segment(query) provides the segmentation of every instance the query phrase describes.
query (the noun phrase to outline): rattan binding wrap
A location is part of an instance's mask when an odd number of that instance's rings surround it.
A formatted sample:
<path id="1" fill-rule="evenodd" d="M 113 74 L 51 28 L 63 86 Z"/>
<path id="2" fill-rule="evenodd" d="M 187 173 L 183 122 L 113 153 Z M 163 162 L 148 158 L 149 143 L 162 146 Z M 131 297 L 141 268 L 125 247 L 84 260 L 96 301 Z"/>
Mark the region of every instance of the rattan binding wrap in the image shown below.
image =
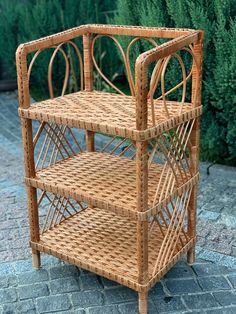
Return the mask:
<path id="1" fill-rule="evenodd" d="M 30 230 L 30 243 L 32 250 L 34 267 L 40 267 L 40 252 L 45 252 L 132 288 L 139 292 L 139 313 L 148 314 L 147 303 L 148 291 L 178 260 L 182 254 L 187 253 L 189 265 L 194 262 L 196 233 L 196 201 L 198 176 L 198 167 L 200 116 L 202 112 L 201 96 L 203 32 L 198 30 L 105 25 L 84 25 L 67 31 L 24 44 L 20 45 L 16 54 L 19 100 L 19 114 L 21 118 L 25 163 L 25 179 L 27 187 Z M 130 90 L 130 97 L 121 91 L 103 72 L 96 56 L 96 43 L 105 37 L 117 46 L 124 63 L 124 70 Z M 50 99 L 31 104 L 29 86 L 36 59 L 40 58 L 45 49 L 50 49 L 52 53 L 48 68 L 48 87 Z M 65 73 L 60 97 L 54 97 L 53 72 L 56 55 L 60 54 L 65 62 Z M 165 80 L 169 65 L 173 58 L 179 66 L 180 80 L 174 87 L 166 87 Z M 134 45 L 141 39 L 153 47 L 140 55 L 136 59 L 134 75 L 130 63 L 130 55 Z M 71 55 L 72 49 L 77 59 L 80 82 L 80 91 L 67 94 L 68 86 L 75 71 Z M 115 92 L 94 91 L 94 81 L 98 76 Z M 85 130 L 86 150 L 78 135 L 77 128 Z M 130 42 L 126 48 L 119 41 L 119 36 L 129 36 Z M 105 142 L 98 145 L 96 132 L 106 134 Z M 181 90 L 181 99 L 168 100 L 177 90 Z M 190 70 L 185 66 L 185 61 L 191 59 L 192 64 Z M 39 124 L 38 129 L 31 127 L 36 120 Z M 158 45 L 158 38 L 169 40 Z M 186 96 L 191 88 L 191 100 Z M 46 208 L 45 216 L 38 213 Z M 81 46 L 78 45 L 77 39 L 81 39 Z"/>

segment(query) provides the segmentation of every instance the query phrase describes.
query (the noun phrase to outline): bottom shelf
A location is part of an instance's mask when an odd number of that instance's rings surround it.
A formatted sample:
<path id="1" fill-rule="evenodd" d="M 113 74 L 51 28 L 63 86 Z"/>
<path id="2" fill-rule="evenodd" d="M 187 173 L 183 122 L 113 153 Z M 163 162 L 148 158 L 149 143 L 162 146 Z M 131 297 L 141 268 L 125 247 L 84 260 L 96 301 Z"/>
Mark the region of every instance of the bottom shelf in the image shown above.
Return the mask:
<path id="1" fill-rule="evenodd" d="M 163 237 L 158 228 L 154 229 L 149 240 L 149 283 L 145 286 L 138 284 L 138 277 L 137 258 L 136 249 L 137 245 L 136 238 L 136 223 L 123 218 L 119 217 L 112 213 L 98 208 L 86 208 L 58 225 L 44 232 L 40 237 L 40 242 L 30 242 L 32 248 L 55 256 L 85 269 L 96 273 L 107 278 L 118 282 L 136 290 L 141 291 L 154 285 L 180 257 L 184 253 L 194 244 L 194 239 L 188 239 L 181 250 L 176 249 L 171 259 L 162 270 L 153 276 L 152 274 L 161 245 Z"/>

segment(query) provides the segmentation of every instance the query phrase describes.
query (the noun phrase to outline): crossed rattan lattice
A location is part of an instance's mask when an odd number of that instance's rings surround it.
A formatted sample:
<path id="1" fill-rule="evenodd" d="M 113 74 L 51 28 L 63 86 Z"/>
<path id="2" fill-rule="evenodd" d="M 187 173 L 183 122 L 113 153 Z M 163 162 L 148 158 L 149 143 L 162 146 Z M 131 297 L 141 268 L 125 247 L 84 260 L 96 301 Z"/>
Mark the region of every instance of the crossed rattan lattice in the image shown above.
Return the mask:
<path id="1" fill-rule="evenodd" d="M 198 177 L 199 119 L 202 110 L 201 103 L 202 54 L 203 31 L 193 30 L 101 25 L 85 25 L 19 46 L 16 54 L 19 97 L 19 114 L 21 118 L 25 161 L 25 179 L 27 187 L 31 243 L 34 267 L 40 267 L 40 252 L 45 252 L 120 283 L 139 292 L 139 313 L 146 314 L 148 290 L 160 279 L 183 254 L 187 252 L 189 264 L 194 263 L 196 232 L 196 198 Z M 97 43 L 106 38 L 117 47 L 124 64 L 124 70 L 130 90 L 130 96 L 121 91 L 102 71 L 96 51 Z M 29 85 L 35 63 L 46 50 L 51 52 L 47 72 L 49 99 L 30 104 Z M 65 67 L 61 96 L 55 97 L 53 73 L 55 61 L 59 54 L 64 61 Z M 180 81 L 166 90 L 168 72 L 171 62 L 177 63 Z M 141 41 L 153 47 L 137 57 L 134 71 L 131 64 L 131 55 L 135 45 Z M 116 93 L 94 90 L 94 79 L 99 76 Z M 80 91 L 71 92 L 71 81 L 76 90 L 80 84 Z M 129 42 L 126 47 L 120 40 L 124 36 Z M 158 38 L 165 42 L 159 45 Z M 78 60 L 74 64 L 72 56 Z M 86 138 L 86 147 L 82 144 Z M 187 101 L 187 94 L 192 95 Z M 77 40 L 82 39 L 81 45 Z"/>

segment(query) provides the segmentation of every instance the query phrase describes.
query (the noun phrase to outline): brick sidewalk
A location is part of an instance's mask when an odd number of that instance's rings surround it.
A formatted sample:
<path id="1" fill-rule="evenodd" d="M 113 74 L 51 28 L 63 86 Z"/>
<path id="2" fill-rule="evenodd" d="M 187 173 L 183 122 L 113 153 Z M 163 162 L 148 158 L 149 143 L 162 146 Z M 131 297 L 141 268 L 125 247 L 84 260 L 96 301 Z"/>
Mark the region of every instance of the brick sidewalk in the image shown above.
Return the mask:
<path id="1" fill-rule="evenodd" d="M 0 97 L 0 193 L 1 200 L 0 207 L 0 313 L 79 313 L 106 314 L 137 313 L 137 295 L 130 290 L 105 279 L 80 270 L 73 266 L 66 265 L 51 257 L 44 257 L 42 270 L 38 271 L 32 269 L 28 244 L 28 222 L 26 216 L 26 198 L 23 180 L 23 158 L 20 125 L 17 115 L 16 93 L 2 93 Z M 236 313 L 236 203 L 236 169 L 217 165 L 210 168 L 210 175 L 205 174 L 208 164 L 203 163 L 200 167 L 201 178 L 198 201 L 198 232 L 197 263 L 191 268 L 186 266 L 184 260 L 180 261 L 167 275 L 164 279 L 150 291 L 150 313 L 212 313 Z"/>

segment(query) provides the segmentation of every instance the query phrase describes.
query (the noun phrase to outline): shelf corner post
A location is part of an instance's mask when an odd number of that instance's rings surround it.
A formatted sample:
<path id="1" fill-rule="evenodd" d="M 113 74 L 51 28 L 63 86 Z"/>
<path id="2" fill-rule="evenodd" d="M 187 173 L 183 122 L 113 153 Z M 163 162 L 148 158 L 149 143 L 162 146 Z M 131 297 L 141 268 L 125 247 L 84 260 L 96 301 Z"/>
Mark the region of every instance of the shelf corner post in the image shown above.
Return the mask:
<path id="1" fill-rule="evenodd" d="M 23 45 L 20 45 L 17 50 L 16 55 L 17 77 L 19 96 L 19 106 L 22 108 L 29 108 L 30 106 L 29 82 L 27 66 L 27 55 Z M 32 124 L 32 120 L 21 117 L 21 121 L 22 133 L 22 137 L 24 153 L 24 160 L 25 176 L 29 178 L 30 177 L 35 177 L 34 149 L 33 141 Z M 37 199 L 37 192 L 35 188 L 27 186 L 27 196 L 28 210 L 30 230 L 30 240 L 37 243 L 40 239 L 38 210 Z M 34 267 L 39 268 L 40 266 L 40 252 L 32 248 L 32 259 Z"/>
<path id="2" fill-rule="evenodd" d="M 201 106 L 201 98 L 202 76 L 202 72 L 203 50 L 203 38 L 204 34 L 203 31 L 199 31 L 199 40 L 194 44 L 193 48 L 193 52 L 195 56 L 195 63 L 193 64 L 192 85 L 192 101 L 195 107 Z M 191 145 L 190 150 L 190 166 L 193 174 L 196 174 L 198 172 L 199 158 L 200 134 L 200 116 L 195 121 L 190 137 L 190 141 Z M 191 193 L 189 205 L 188 224 L 188 233 L 191 238 L 196 238 L 196 228 L 197 194 L 197 183 L 193 188 Z M 195 262 L 195 243 L 187 253 L 187 261 L 190 266 Z"/>
<path id="3" fill-rule="evenodd" d="M 35 177 L 34 149 L 33 145 L 32 122 L 30 119 L 21 118 L 22 130 L 22 134 L 24 153 L 25 177 L 30 178 Z M 28 210 L 30 230 L 30 240 L 33 242 L 39 242 L 40 239 L 39 224 L 38 206 L 37 201 L 37 192 L 36 188 L 27 185 L 27 196 Z M 36 269 L 40 267 L 40 252 L 32 248 L 32 259 L 33 265 Z"/>
<path id="4" fill-rule="evenodd" d="M 85 91 L 92 91 L 93 89 L 93 66 L 91 52 L 91 46 L 92 42 L 91 33 L 87 33 L 83 35 L 83 43 L 84 63 L 84 75 L 85 87 Z M 89 152 L 93 152 L 94 150 L 94 132 L 90 130 L 86 130 L 86 139 L 87 151 Z"/>
<path id="5" fill-rule="evenodd" d="M 136 180 L 137 202 L 137 211 L 142 212 L 146 211 L 148 208 L 148 154 L 147 150 L 148 144 L 147 140 L 142 141 L 136 141 Z M 135 65 L 135 83 L 136 105 L 136 129 L 140 131 L 147 129 L 147 99 L 148 89 L 147 70 L 147 66 L 142 59 L 138 58 Z M 137 221 L 137 253 L 138 275 L 138 280 L 140 284 L 146 285 L 149 279 L 148 272 L 148 221 Z M 143 307 L 144 302 L 143 295 L 142 296 L 140 305 Z M 145 307 L 147 311 L 147 303 L 144 307 Z"/>

